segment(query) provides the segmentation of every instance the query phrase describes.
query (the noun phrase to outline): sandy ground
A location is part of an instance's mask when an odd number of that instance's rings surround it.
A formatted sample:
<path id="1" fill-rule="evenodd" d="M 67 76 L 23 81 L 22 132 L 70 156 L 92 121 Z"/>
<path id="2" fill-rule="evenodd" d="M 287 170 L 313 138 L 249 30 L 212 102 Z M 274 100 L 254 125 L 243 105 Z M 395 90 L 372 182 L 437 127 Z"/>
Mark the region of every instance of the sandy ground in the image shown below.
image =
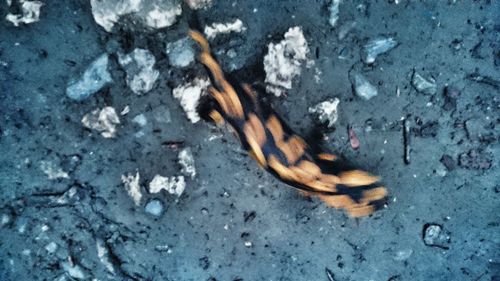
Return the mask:
<path id="1" fill-rule="evenodd" d="M 343 1 L 335 28 L 329 25 L 328 1 L 214 1 L 212 6 L 191 14 L 186 7 L 175 25 L 149 32 L 116 31 L 108 33 L 94 21 L 89 1 L 44 1 L 39 22 L 16 27 L 4 19 L 9 10 L 4 0 L 0 5 L 0 224 L 0 280 L 340 280 L 500 280 L 500 144 L 500 6 L 497 1 Z M 255 68 L 241 79 L 251 82 L 263 80 L 262 61 L 270 42 L 278 42 L 290 27 L 301 26 L 310 49 L 309 57 L 315 65 L 304 69 L 286 96 L 268 99 L 295 130 L 308 135 L 316 124 L 308 108 L 329 98 L 340 98 L 339 117 L 334 130 L 320 132 L 329 139 L 323 144 L 363 168 L 382 176 L 391 194 L 386 208 L 365 219 L 354 220 L 316 200 L 304 198 L 257 167 L 229 132 L 202 121 L 192 125 L 172 93 L 172 89 L 205 71 L 196 63 L 182 69 L 171 66 L 164 45 L 184 36 L 190 21 L 196 15 L 202 25 L 241 19 L 247 31 L 217 38 L 212 44 L 225 69 Z M 126 84 L 126 75 L 118 62 L 117 51 L 129 52 L 138 47 L 152 51 L 160 74 L 151 91 L 138 97 Z M 83 101 L 74 101 L 65 95 L 69 80 L 76 78 L 102 53 L 110 53 L 110 71 L 114 82 Z M 164 192 L 152 194 L 146 190 L 154 175 L 173 176 L 182 172 L 176 157 L 182 148 L 192 149 L 197 173 L 194 179 L 186 178 L 186 188 L 180 197 Z M 97 108 L 113 106 L 119 114 L 128 104 L 130 112 L 120 117 L 115 138 L 105 138 L 81 124 L 83 116 Z M 362 48 L 369 39 L 392 36 L 399 44 L 369 65 L 361 62 Z M 378 95 L 367 101 L 354 95 L 348 72 L 359 71 L 378 89 Z M 122 185 L 122 175 L 140 173 L 139 185 L 142 197 L 137 206 Z M 411 81 L 416 73 L 436 83 L 436 93 L 418 93 Z M 144 211 L 149 200 L 159 200 L 165 209 L 157 216 Z M 360 150 L 350 149 L 347 128 L 352 127 L 361 141 Z M 404 119 L 408 128 L 409 160 L 405 164 Z M 148 124 L 141 126 L 132 120 L 142 113 Z M 354 26 L 341 40 L 338 35 L 354 22 Z"/>

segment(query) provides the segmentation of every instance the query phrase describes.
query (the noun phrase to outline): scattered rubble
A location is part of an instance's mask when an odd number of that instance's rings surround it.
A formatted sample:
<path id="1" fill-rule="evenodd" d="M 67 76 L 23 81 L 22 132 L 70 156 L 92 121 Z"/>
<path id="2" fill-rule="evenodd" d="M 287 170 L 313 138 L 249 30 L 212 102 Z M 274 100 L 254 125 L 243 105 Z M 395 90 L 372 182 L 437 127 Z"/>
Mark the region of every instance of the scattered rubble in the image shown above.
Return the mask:
<path id="1" fill-rule="evenodd" d="M 329 23 L 331 27 L 335 27 L 336 24 L 339 18 L 339 6 L 341 2 L 341 0 L 331 0 L 331 2 L 328 8 L 330 14 L 329 17 Z"/>
<path id="2" fill-rule="evenodd" d="M 145 212 L 151 214 L 151 215 L 159 217 L 163 212 L 164 207 L 162 202 L 161 201 L 157 199 L 153 199 L 148 202 L 145 207 Z"/>
<path id="3" fill-rule="evenodd" d="M 243 23 L 240 19 L 236 19 L 232 22 L 226 23 L 213 23 L 212 25 L 204 27 L 204 32 L 207 37 L 207 39 L 214 39 L 217 35 L 222 34 L 227 34 L 233 32 L 239 33 L 243 32 L 247 29 L 246 28 L 243 24 Z"/>
<path id="4" fill-rule="evenodd" d="M 426 79 L 420 75 L 420 74 L 415 71 L 414 71 L 411 82 L 413 87 L 420 93 L 427 95 L 432 95 L 436 94 L 437 90 L 437 86 L 435 81 L 432 77 L 428 79 Z"/>
<path id="5" fill-rule="evenodd" d="M 309 48 L 302 31 L 302 28 L 297 26 L 289 29 L 284 36 L 285 39 L 278 43 L 270 43 L 268 47 L 268 52 L 264 59 L 264 69 L 266 73 L 265 81 L 267 84 L 266 90 L 278 97 L 282 95 L 287 90 L 291 89 L 293 79 L 301 73 L 301 66 L 307 62 L 307 55 L 309 52 Z"/>
<path id="6" fill-rule="evenodd" d="M 149 193 L 157 193 L 162 190 L 166 190 L 169 194 L 175 194 L 179 197 L 183 192 L 186 186 L 184 176 L 180 176 L 164 177 L 157 174 L 150 183 L 149 186 Z"/>
<path id="7" fill-rule="evenodd" d="M 196 175 L 196 172 L 194 158 L 192 152 L 190 148 L 184 148 L 179 152 L 178 157 L 178 162 L 181 166 L 182 167 L 181 171 L 184 175 L 189 177 L 193 180 Z"/>
<path id="8" fill-rule="evenodd" d="M 177 18 L 182 12 L 180 0 L 152 0 L 148 1 L 144 0 L 109 0 L 105 1 L 97 0 L 91 0 L 92 13 L 95 21 L 108 32 L 112 32 L 115 24 L 120 23 L 121 26 L 132 30 L 141 25 L 145 28 L 150 29 L 158 29 L 168 27 L 175 23 Z M 127 25 L 127 21 L 134 24 Z M 122 18 L 126 18 L 122 24 Z"/>
<path id="9" fill-rule="evenodd" d="M 190 39 L 186 37 L 173 42 L 168 43 L 166 47 L 166 53 L 168 57 L 170 62 L 173 66 L 182 68 L 187 66 L 193 62 L 195 58 L 195 53 Z"/>
<path id="10" fill-rule="evenodd" d="M 493 154 L 482 149 L 471 149 L 469 152 L 460 154 L 459 157 L 459 166 L 463 168 L 469 169 L 482 170 L 490 169 L 493 163 Z"/>
<path id="11" fill-rule="evenodd" d="M 62 170 L 62 168 L 50 161 L 44 161 L 44 160 L 40 162 L 40 169 L 47 175 L 50 180 L 64 178 L 69 178 L 69 177 L 68 173 Z"/>
<path id="12" fill-rule="evenodd" d="M 71 81 L 68 85 L 66 92 L 68 97 L 74 100 L 80 101 L 85 99 L 89 97 L 98 91 L 102 88 L 107 84 L 113 82 L 113 80 L 107 68 L 108 66 L 108 54 L 104 54 L 95 59 L 91 64 L 84 72 L 80 79 Z"/>
<path id="13" fill-rule="evenodd" d="M 397 46 L 398 42 L 392 37 L 386 38 L 379 38 L 371 40 L 362 48 L 362 58 L 364 63 L 369 64 L 373 64 L 378 56 L 391 50 Z"/>
<path id="14" fill-rule="evenodd" d="M 149 50 L 138 48 L 128 54 L 119 54 L 118 59 L 120 65 L 124 68 L 127 75 L 126 80 L 127 84 L 135 94 L 140 95 L 149 92 L 153 87 L 159 76 L 159 71 L 154 68 L 155 58 Z"/>
<path id="15" fill-rule="evenodd" d="M 351 81 L 353 92 L 354 90 L 355 95 L 364 99 L 365 100 L 369 100 L 374 97 L 377 96 L 378 92 L 377 88 L 368 81 L 362 74 L 350 72 L 349 75 Z"/>
<path id="16" fill-rule="evenodd" d="M 195 123 L 199 121 L 200 117 L 197 111 L 197 107 L 201 96 L 205 94 L 207 88 L 210 84 L 208 79 L 195 78 L 193 81 L 179 86 L 175 88 L 172 92 L 174 97 L 179 100 L 182 107 L 191 123 Z"/>
<path id="17" fill-rule="evenodd" d="M 102 109 L 96 109 L 90 113 L 86 114 L 82 119 L 82 124 L 86 127 L 97 131 L 101 133 L 104 138 L 111 138 L 115 137 L 116 133 L 116 125 L 121 123 L 120 122 L 119 118 L 114 108 L 109 106 Z"/>
<path id="18" fill-rule="evenodd" d="M 329 99 L 309 108 L 309 113 L 314 113 L 318 115 L 318 118 L 320 122 L 327 124 L 328 127 L 333 127 L 336 122 L 338 118 L 338 107 L 340 100 L 337 98 L 332 98 L 334 99 Z"/>
<path id="19" fill-rule="evenodd" d="M 134 175 L 130 173 L 126 175 L 122 175 L 121 179 L 125 189 L 130 196 L 133 200 L 136 206 L 138 206 L 139 205 L 142 198 L 141 188 L 139 183 L 140 177 L 139 172 L 135 172 L 137 173 Z"/>
<path id="20" fill-rule="evenodd" d="M 40 1 L 19 0 L 20 8 L 20 14 L 16 14 L 10 13 L 6 15 L 6 20 L 11 22 L 17 27 L 22 23 L 26 24 L 30 24 L 39 21 L 41 7 L 45 4 Z M 8 5 L 10 6 L 12 2 L 8 1 Z"/>
<path id="21" fill-rule="evenodd" d="M 438 224 L 430 223 L 426 223 L 423 228 L 423 241 L 426 246 L 437 247 L 443 249 L 448 250 L 451 241 L 450 236 L 451 235 L 448 231 L 444 230 L 442 226 Z"/>

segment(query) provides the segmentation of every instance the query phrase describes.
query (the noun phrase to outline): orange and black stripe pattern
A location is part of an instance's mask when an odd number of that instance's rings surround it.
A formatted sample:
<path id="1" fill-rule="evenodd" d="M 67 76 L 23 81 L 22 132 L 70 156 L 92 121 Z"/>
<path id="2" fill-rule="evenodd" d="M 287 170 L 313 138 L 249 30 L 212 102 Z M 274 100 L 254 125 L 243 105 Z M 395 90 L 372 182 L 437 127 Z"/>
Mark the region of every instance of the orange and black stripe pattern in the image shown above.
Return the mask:
<path id="1" fill-rule="evenodd" d="M 300 136 L 294 133 L 278 115 L 269 107 L 262 104 L 255 89 L 248 84 L 235 82 L 232 78 L 224 74 L 220 66 L 212 54 L 208 43 L 202 34 L 196 31 L 190 31 L 189 35 L 201 46 L 199 61 L 208 69 L 212 84 L 208 91 L 215 102 L 208 115 L 219 125 L 226 123 L 234 130 L 242 145 L 257 162 L 262 167 L 284 182 L 308 195 L 316 196 L 332 207 L 345 209 L 350 216 L 355 217 L 365 216 L 372 213 L 382 205 L 387 194 L 386 189 L 378 183 L 380 178 L 360 170 L 344 168 L 335 155 L 328 153 L 315 153 Z"/>

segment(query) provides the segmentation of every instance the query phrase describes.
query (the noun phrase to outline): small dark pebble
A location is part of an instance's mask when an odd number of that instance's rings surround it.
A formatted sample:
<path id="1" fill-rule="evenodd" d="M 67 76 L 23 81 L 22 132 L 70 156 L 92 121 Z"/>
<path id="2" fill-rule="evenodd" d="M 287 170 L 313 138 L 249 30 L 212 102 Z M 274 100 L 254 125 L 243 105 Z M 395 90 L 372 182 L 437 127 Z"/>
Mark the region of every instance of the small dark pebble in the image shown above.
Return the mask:
<path id="1" fill-rule="evenodd" d="M 451 171 L 455 169 L 456 168 L 456 164 L 454 159 L 449 155 L 445 155 L 447 154 L 443 155 L 441 159 L 440 160 L 441 163 L 445 166 L 448 171 Z"/>
<path id="2" fill-rule="evenodd" d="M 438 132 L 439 126 L 438 122 L 434 121 L 430 121 L 421 125 L 419 128 L 412 128 L 412 130 L 415 136 L 419 137 L 426 138 L 436 137 Z"/>
<path id="3" fill-rule="evenodd" d="M 206 256 L 205 256 L 199 259 L 199 265 L 203 270 L 207 270 L 210 266 L 210 261 L 208 257 Z"/>
<path id="4" fill-rule="evenodd" d="M 244 211 L 244 222 L 247 223 L 245 222 L 250 222 L 254 220 L 256 216 L 256 212 L 254 211 L 248 211 L 250 212 Z"/>
<path id="5" fill-rule="evenodd" d="M 76 62 L 71 60 L 65 59 L 64 62 L 66 65 L 72 67 L 76 65 Z"/>
<path id="6" fill-rule="evenodd" d="M 463 168 L 469 169 L 482 170 L 490 169 L 492 165 L 493 159 L 492 154 L 481 149 L 473 149 L 466 153 L 462 153 L 459 157 L 459 166 Z"/>
<path id="7" fill-rule="evenodd" d="M 447 111 L 451 110 L 455 110 L 457 105 L 457 99 L 460 94 L 460 92 L 458 89 L 451 86 L 447 86 L 444 91 L 444 100 L 443 109 Z"/>

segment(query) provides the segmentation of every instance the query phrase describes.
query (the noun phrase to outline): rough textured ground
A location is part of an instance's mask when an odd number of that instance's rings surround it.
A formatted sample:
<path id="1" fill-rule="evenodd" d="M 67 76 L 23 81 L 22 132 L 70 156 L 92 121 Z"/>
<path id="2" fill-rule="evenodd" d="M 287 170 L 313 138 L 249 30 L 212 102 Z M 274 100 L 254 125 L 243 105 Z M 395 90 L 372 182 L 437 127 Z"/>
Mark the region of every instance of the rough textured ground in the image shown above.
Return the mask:
<path id="1" fill-rule="evenodd" d="M 411 280 L 500 280 L 500 167 L 500 71 L 500 7 L 497 1 L 386 1 L 346 1 L 340 5 L 340 17 L 335 28 L 328 26 L 327 1 L 229 1 L 214 0 L 214 6 L 197 14 L 202 24 L 240 18 L 248 28 L 245 33 L 221 38 L 214 43 L 224 67 L 260 66 L 268 43 L 278 41 L 289 27 L 302 25 L 315 65 L 305 70 L 285 97 L 271 99 L 277 110 L 298 132 L 309 133 L 314 118 L 306 109 L 330 97 L 340 98 L 340 115 L 334 132 L 327 132 L 326 146 L 362 167 L 382 176 L 391 193 L 387 208 L 366 219 L 354 220 L 316 200 L 307 200 L 266 173 L 242 153 L 230 133 L 203 122 L 191 125 L 170 90 L 201 69 L 197 65 L 181 71 L 170 66 L 164 51 L 165 44 L 183 36 L 192 14 L 184 12 L 175 26 L 150 33 L 107 33 L 93 21 L 89 1 L 46 1 L 39 23 L 15 27 L 3 19 L 8 11 L 4 0 L 0 5 L 0 217 L 0 280 L 72 280 L 71 270 L 80 269 L 83 279 L 106 280 Z M 114 54 L 118 48 L 129 51 L 137 47 L 147 48 L 156 56 L 160 77 L 152 91 L 139 97 L 126 87 L 124 72 L 118 67 L 116 55 L 111 56 L 114 83 L 86 100 L 77 103 L 65 96 L 66 85 L 103 52 Z M 179 173 L 176 148 L 164 144 L 176 140 L 193 150 L 198 175 L 179 198 L 166 194 L 148 194 L 144 188 L 156 174 L 168 176 Z M 108 105 L 120 110 L 129 104 L 131 112 L 122 117 L 116 138 L 106 139 L 81 125 L 83 114 Z M 392 35 L 400 44 L 394 49 L 378 57 L 372 67 L 362 64 L 359 51 L 368 39 Z M 367 101 L 353 95 L 348 70 L 357 69 L 378 88 L 379 95 Z M 140 172 L 144 198 L 137 207 L 122 187 L 121 174 Z M 419 94 L 410 83 L 414 72 L 436 80 L 437 94 Z M 68 173 L 68 178 L 49 179 L 40 167 L 44 160 L 53 163 Z M 165 212 L 157 218 L 145 212 L 145 202 L 156 197 L 165 204 Z M 405 165 L 402 118 L 410 125 L 410 163 Z M 139 130 L 131 118 L 143 112 L 150 124 L 141 138 L 134 134 Z M 346 127 L 353 126 L 362 144 L 356 152 L 350 148 Z M 342 41 L 338 37 L 339 29 L 350 20 L 357 25 Z M 170 112 L 170 123 L 155 122 L 155 112 Z M 262 78 L 259 71 L 243 78 L 250 81 Z M 223 54 L 232 47 L 238 55 L 234 58 Z M 478 75 L 491 77 L 491 81 L 472 79 Z M 97 247 L 106 253 L 101 262 Z M 320 71 L 320 83 L 313 78 Z"/>

